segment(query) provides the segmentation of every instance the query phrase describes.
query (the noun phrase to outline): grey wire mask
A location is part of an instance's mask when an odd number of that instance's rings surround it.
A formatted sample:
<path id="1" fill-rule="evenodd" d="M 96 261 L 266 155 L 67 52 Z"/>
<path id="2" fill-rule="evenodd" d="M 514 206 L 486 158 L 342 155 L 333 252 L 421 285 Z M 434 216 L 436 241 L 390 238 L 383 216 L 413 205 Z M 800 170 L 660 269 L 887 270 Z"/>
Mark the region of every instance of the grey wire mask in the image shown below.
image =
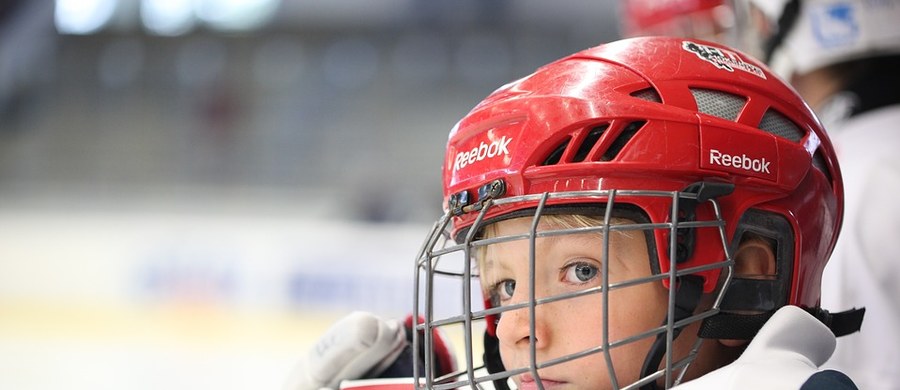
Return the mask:
<path id="1" fill-rule="evenodd" d="M 541 390 L 540 369 L 597 354 L 605 355 L 605 365 L 596 369 L 608 370 L 611 389 L 635 389 L 644 386 L 654 386 L 662 377 L 666 388 L 679 383 L 687 368 L 695 358 L 702 341 L 698 338 L 686 356 L 673 357 L 673 342 L 682 328 L 718 313 L 725 289 L 719 287 L 711 307 L 678 315 L 676 288 L 670 288 L 664 322 L 655 328 L 619 339 L 609 339 L 609 292 L 645 283 L 662 283 L 666 279 L 669 286 L 677 286 L 684 278 L 696 273 L 713 269 L 723 269 L 720 286 L 727 286 L 731 280 L 733 262 L 728 248 L 724 223 L 716 199 L 698 199 L 697 193 L 685 192 L 609 190 L 550 193 L 486 200 L 474 213 L 478 214 L 472 226 L 457 233 L 456 241 L 451 237 L 453 213 L 448 211 L 434 226 L 416 259 L 414 317 L 422 319 L 413 335 L 413 349 L 431 351 L 434 344 L 433 331 L 438 330 L 457 337 L 456 353 L 460 362 L 460 371 L 437 377 L 433 355 L 426 353 L 422 367 L 415 367 L 415 383 L 426 389 L 491 388 L 494 383 L 504 387 L 507 378 L 529 372 Z M 657 230 L 668 230 L 669 246 L 670 272 L 659 272 L 658 267 L 651 267 L 651 273 L 640 278 L 610 282 L 608 264 L 604 259 L 599 275 L 601 285 L 553 296 L 538 296 L 535 290 L 536 264 L 541 261 L 534 253 L 539 238 L 574 234 L 597 233 L 602 240 L 598 258 L 608 259 L 611 232 L 635 232 L 647 237 Z M 588 295 L 599 295 L 602 321 L 598 326 L 602 341 L 597 345 L 569 354 L 539 361 L 536 351 L 535 314 L 539 306 Z M 476 254 L 490 246 L 525 239 L 529 248 L 528 263 L 527 302 L 500 305 L 482 300 Z M 514 310 L 527 310 L 530 330 L 530 361 L 527 367 L 497 368 L 497 361 L 490 369 L 485 367 L 485 359 L 499 360 L 499 354 L 479 356 L 485 337 L 485 329 L 495 327 L 488 321 L 498 321 L 502 314 Z M 680 234 L 695 229 L 717 229 L 725 258 L 688 268 L 677 264 Z M 647 339 L 656 339 L 657 348 L 655 364 L 647 353 L 650 369 L 635 383 L 620 383 L 611 353 L 616 348 Z M 669 222 L 655 222 L 633 217 L 635 208 L 627 202 L 642 198 L 654 198 L 669 201 L 673 209 Z M 571 212 L 581 209 L 601 222 L 594 226 L 542 229 L 537 228 L 543 216 Z M 530 217 L 531 231 L 509 236 L 483 237 L 479 234 L 483 227 L 499 219 Z M 708 220 L 684 219 L 679 203 L 709 203 L 715 217 Z M 510 207 L 518 204 L 532 204 L 537 206 L 485 220 L 492 208 Z M 568 199 L 596 199 L 596 203 L 558 206 Z M 637 222 L 612 223 L 627 210 L 631 212 L 624 217 Z M 649 249 L 651 264 L 658 257 L 652 245 Z M 663 368 L 657 371 L 663 357 Z"/>

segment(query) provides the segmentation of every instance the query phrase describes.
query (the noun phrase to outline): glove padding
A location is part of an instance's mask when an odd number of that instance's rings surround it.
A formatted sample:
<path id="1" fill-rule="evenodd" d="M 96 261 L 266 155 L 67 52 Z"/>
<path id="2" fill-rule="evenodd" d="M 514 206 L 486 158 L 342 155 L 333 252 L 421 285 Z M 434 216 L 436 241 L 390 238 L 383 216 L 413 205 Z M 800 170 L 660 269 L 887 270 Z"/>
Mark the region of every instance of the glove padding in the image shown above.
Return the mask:
<path id="1" fill-rule="evenodd" d="M 341 380 L 377 377 L 394 362 L 408 344 L 403 324 L 396 320 L 386 320 L 365 312 L 353 312 L 333 325 L 308 352 L 291 374 L 285 385 L 284 390 L 307 390 L 338 389 Z"/>

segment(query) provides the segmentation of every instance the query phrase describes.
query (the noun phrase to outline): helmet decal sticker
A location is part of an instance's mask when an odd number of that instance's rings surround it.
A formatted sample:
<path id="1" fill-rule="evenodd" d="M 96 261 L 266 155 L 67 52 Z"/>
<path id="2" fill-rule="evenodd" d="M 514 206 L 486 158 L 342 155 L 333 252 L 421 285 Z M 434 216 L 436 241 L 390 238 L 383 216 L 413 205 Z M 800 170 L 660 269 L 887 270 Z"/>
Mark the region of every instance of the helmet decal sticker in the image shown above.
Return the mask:
<path id="1" fill-rule="evenodd" d="M 736 69 L 741 70 L 765 79 L 766 77 L 761 68 L 743 60 L 737 53 L 715 47 L 688 41 L 683 41 L 682 48 L 687 51 L 695 53 L 699 58 L 712 64 L 718 68 L 732 72 Z"/>

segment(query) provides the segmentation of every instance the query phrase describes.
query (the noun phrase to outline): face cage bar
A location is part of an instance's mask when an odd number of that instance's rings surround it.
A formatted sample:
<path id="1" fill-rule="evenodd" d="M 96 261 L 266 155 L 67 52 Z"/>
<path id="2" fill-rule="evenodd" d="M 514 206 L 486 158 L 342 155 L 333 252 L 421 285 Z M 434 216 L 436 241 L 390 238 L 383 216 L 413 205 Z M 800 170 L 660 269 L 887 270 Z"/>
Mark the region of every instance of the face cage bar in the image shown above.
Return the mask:
<path id="1" fill-rule="evenodd" d="M 415 328 L 412 339 L 413 351 L 421 351 L 424 336 L 424 351 L 433 351 L 433 332 L 443 326 L 463 323 L 465 367 L 455 372 L 436 378 L 434 354 L 424 353 L 424 379 L 420 375 L 422 368 L 418 359 L 413 359 L 414 385 L 416 389 L 438 390 L 463 388 L 482 389 L 483 383 L 531 372 L 539 389 L 544 390 L 537 370 L 594 354 L 603 352 L 613 389 L 636 389 L 665 375 L 665 389 L 677 385 L 694 359 L 702 343 L 699 337 L 685 358 L 675 362 L 672 354 L 675 329 L 717 314 L 724 295 L 733 275 L 733 259 L 729 247 L 720 208 L 715 199 L 705 200 L 712 205 L 715 219 L 706 221 L 679 221 L 679 199 L 697 200 L 697 193 L 671 191 L 619 190 L 550 193 L 486 200 L 462 244 L 454 244 L 449 232 L 452 213 L 446 213 L 436 222 L 419 251 L 416 263 L 414 286 L 413 318 L 425 318 Z M 676 286 L 678 277 L 717 268 L 724 268 L 725 278 L 711 309 L 674 322 L 676 288 L 669 288 L 667 322 L 658 327 L 631 337 L 610 342 L 608 335 L 609 324 L 608 295 L 604 292 L 635 285 L 668 279 L 670 286 Z M 561 295 L 535 299 L 535 238 L 586 232 L 603 232 L 601 286 Z M 565 356 L 542 362 L 536 362 L 535 309 L 539 305 L 601 292 L 603 301 L 602 324 L 602 345 Z M 530 239 L 529 262 L 529 302 L 476 311 L 472 310 L 471 281 L 479 275 L 473 275 L 472 249 L 482 246 L 521 239 Z M 484 364 L 476 367 L 473 363 L 473 320 L 485 321 L 485 317 L 525 307 L 529 309 L 531 361 L 529 367 L 510 370 L 476 377 L 476 370 L 486 371 Z M 608 273 L 609 232 L 620 230 L 652 230 L 669 229 L 669 272 L 621 282 L 609 285 Z M 659 335 L 666 333 L 665 368 L 648 375 L 625 387 L 619 387 L 609 349 Z M 603 225 L 570 229 L 559 229 L 538 232 L 537 228 L 545 205 L 552 200 L 578 199 L 583 200 L 593 198 L 606 203 Z M 679 269 L 676 265 L 677 230 L 688 228 L 717 228 L 726 257 L 724 261 L 688 268 Z M 473 240 L 490 208 L 520 202 L 537 203 L 529 234 Z M 665 197 L 671 199 L 671 222 L 610 225 L 616 196 L 631 197 Z M 434 319 L 434 278 L 435 274 L 462 278 L 463 314 L 439 320 Z M 437 268 L 441 257 L 456 252 L 462 252 L 464 257 L 462 272 L 444 271 Z M 424 292 L 426 302 L 424 313 L 420 313 L 421 271 L 426 274 Z M 681 369 L 676 379 L 672 377 L 674 369 Z"/>

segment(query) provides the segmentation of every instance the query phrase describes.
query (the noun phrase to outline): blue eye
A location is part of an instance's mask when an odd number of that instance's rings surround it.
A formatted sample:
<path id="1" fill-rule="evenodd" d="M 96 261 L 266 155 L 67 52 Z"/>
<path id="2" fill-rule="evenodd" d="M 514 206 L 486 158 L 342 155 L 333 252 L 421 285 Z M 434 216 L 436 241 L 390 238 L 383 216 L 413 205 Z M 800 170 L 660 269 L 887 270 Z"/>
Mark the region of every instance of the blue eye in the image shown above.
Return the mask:
<path id="1" fill-rule="evenodd" d="M 511 300 L 515 292 L 516 284 L 515 280 L 510 279 L 506 279 L 493 284 L 489 291 L 491 304 L 496 307 L 507 301 Z"/>
<path id="2" fill-rule="evenodd" d="M 516 283 L 514 280 L 507 280 L 502 282 L 501 283 L 504 297 L 508 299 L 512 297 L 513 296 L 515 291 Z"/>
<path id="3" fill-rule="evenodd" d="M 599 273 L 599 269 L 595 266 L 585 263 L 576 263 L 568 267 L 565 277 L 567 281 L 574 283 L 582 283 L 587 282 L 595 278 Z"/>

